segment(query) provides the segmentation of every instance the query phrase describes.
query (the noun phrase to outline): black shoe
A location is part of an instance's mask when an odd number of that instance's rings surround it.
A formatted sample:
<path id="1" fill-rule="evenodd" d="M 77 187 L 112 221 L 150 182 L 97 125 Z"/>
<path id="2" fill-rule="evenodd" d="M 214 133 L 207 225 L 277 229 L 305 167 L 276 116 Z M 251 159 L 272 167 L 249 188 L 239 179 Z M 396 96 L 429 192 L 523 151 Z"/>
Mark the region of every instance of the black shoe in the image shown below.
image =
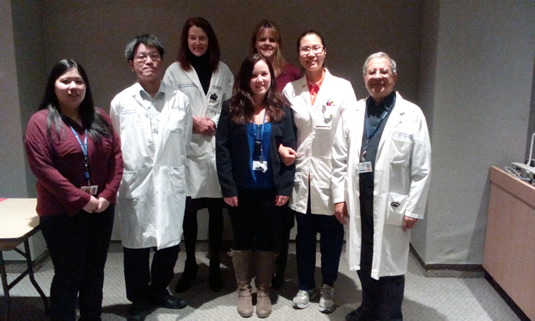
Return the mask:
<path id="1" fill-rule="evenodd" d="M 209 270 L 209 288 L 214 292 L 218 292 L 222 290 L 224 286 L 224 282 L 219 264 L 216 266 L 211 264 Z"/>
<path id="2" fill-rule="evenodd" d="M 161 307 L 171 309 L 182 309 L 186 307 L 187 305 L 186 301 L 183 298 L 175 296 L 169 295 L 167 295 L 159 299 L 153 300 L 154 305 L 158 306 L 156 307 Z"/>
<path id="3" fill-rule="evenodd" d="M 345 316 L 345 320 L 348 321 L 372 321 L 376 320 L 376 319 L 364 312 L 362 308 L 360 306 L 358 309 L 354 310 Z"/>
<path id="4" fill-rule="evenodd" d="M 284 274 L 282 273 L 275 272 L 272 278 L 271 285 L 272 283 L 272 288 L 279 289 L 284 285 L 285 281 Z"/>
<path id="5" fill-rule="evenodd" d="M 127 321 L 144 321 L 147 315 L 148 315 L 152 312 L 153 308 L 153 306 L 146 302 L 134 302 L 131 307 L 127 316 Z"/>
<path id="6" fill-rule="evenodd" d="M 188 264 L 186 260 L 186 265 L 184 271 L 181 276 L 175 287 L 175 291 L 178 293 L 184 292 L 188 290 L 192 287 L 194 281 L 196 280 L 198 271 L 198 267 L 197 263 L 192 264 Z"/>

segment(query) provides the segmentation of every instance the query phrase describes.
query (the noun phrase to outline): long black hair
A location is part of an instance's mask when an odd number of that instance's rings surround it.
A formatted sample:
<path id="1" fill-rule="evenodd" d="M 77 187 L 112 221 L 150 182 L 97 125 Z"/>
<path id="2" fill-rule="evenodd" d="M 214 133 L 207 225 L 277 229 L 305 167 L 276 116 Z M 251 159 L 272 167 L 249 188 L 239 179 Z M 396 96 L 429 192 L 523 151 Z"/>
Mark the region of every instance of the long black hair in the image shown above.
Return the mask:
<path id="1" fill-rule="evenodd" d="M 95 144 L 99 144 L 102 137 L 111 137 L 113 132 L 110 124 L 95 109 L 88 78 L 86 73 L 82 66 L 73 60 L 67 59 L 63 59 L 54 65 L 48 78 L 46 91 L 38 110 L 48 109 L 47 128 L 47 134 L 51 138 L 51 128 L 54 127 L 57 134 L 60 139 L 65 139 L 65 128 L 63 127 L 62 114 L 58 99 L 55 93 L 55 81 L 68 71 L 75 68 L 79 73 L 85 83 L 86 89 L 85 97 L 78 107 L 83 127 L 86 129 L 88 134 Z"/>
<path id="2" fill-rule="evenodd" d="M 272 66 L 266 58 L 260 54 L 255 53 L 247 57 L 242 64 L 235 81 L 232 98 L 230 100 L 230 108 L 231 120 L 238 124 L 244 124 L 253 120 L 254 114 L 254 110 L 255 104 L 250 86 L 250 82 L 255 65 L 260 61 L 264 61 L 268 66 L 271 77 L 270 87 L 264 99 L 264 105 L 271 121 L 276 122 L 280 121 L 285 115 L 282 106 L 289 104 L 282 94 L 277 91 L 276 80 Z"/>

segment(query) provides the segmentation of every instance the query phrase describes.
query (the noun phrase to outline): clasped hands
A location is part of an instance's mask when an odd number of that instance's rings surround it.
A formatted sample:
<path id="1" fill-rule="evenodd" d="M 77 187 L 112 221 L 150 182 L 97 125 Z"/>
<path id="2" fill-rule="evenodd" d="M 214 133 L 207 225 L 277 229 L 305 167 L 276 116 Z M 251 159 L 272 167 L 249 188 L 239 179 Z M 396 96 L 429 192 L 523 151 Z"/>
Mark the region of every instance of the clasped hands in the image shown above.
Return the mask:
<path id="1" fill-rule="evenodd" d="M 214 121 L 210 118 L 206 117 L 193 117 L 193 125 L 192 132 L 196 134 L 208 135 L 212 135 L 214 134 L 216 129 L 216 125 Z"/>
<path id="2" fill-rule="evenodd" d="M 90 200 L 83 208 L 83 210 L 89 213 L 100 213 L 107 209 L 110 204 L 110 202 L 104 198 L 100 197 L 98 199 L 93 196 L 91 196 Z"/>

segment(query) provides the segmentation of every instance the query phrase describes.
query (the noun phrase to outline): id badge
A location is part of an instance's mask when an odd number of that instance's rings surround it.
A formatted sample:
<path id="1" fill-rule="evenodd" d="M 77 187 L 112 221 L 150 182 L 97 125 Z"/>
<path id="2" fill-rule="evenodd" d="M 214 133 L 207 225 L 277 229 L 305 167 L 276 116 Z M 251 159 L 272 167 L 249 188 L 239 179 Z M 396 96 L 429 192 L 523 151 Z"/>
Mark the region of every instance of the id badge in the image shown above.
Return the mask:
<path id="1" fill-rule="evenodd" d="M 267 171 L 268 167 L 267 161 L 259 162 L 261 161 L 253 161 L 252 168 L 253 166 L 253 170 L 258 171 L 262 171 L 260 172 L 264 173 Z"/>
<path id="2" fill-rule="evenodd" d="M 98 186 L 96 185 L 93 185 L 89 186 L 83 186 L 82 185 L 81 190 L 90 194 L 91 195 L 97 195 L 98 190 Z"/>
<path id="3" fill-rule="evenodd" d="M 315 122 L 314 127 L 317 129 L 331 129 L 332 125 L 331 118 L 324 118 L 322 114 L 321 117 L 317 117 Z"/>
<path id="4" fill-rule="evenodd" d="M 370 161 L 366 161 L 368 162 L 362 162 L 358 164 L 358 170 L 359 174 L 364 173 L 368 173 L 373 171 L 372 169 L 372 165 Z"/>

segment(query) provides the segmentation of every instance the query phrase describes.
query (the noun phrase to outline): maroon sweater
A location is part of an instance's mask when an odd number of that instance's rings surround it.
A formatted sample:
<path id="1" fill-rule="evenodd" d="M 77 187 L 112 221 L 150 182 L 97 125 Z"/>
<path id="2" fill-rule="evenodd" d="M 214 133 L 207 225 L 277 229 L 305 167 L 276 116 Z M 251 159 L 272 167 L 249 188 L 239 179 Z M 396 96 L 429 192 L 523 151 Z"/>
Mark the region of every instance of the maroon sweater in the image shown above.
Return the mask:
<path id="1" fill-rule="evenodd" d="M 77 132 L 82 144 L 86 135 L 82 126 L 66 117 L 61 124 L 64 128 L 58 136 L 54 124 L 51 129 L 51 139 L 47 134 L 47 110 L 41 110 L 34 114 L 29 121 L 26 131 L 25 140 L 26 152 L 30 167 L 37 179 L 37 206 L 36 210 L 39 216 L 67 213 L 72 216 L 79 212 L 90 201 L 90 195 L 79 188 L 86 185 L 87 181 L 84 177 L 85 168 L 83 151 L 69 125 Z M 119 137 L 113 130 L 113 137 L 108 138 L 102 137 L 100 145 L 95 145 L 89 136 L 87 140 L 87 146 L 91 179 L 91 185 L 98 185 L 98 197 L 102 197 L 114 204 L 116 200 L 116 195 L 122 178 L 123 168 L 123 162 Z M 97 108 L 98 112 L 111 124 L 109 116 L 102 110 Z"/>
<path id="2" fill-rule="evenodd" d="M 277 88 L 278 92 L 282 92 L 284 88 L 288 83 L 292 82 L 301 78 L 301 73 L 300 69 L 289 63 L 285 63 L 285 65 L 282 73 L 276 78 Z"/>

